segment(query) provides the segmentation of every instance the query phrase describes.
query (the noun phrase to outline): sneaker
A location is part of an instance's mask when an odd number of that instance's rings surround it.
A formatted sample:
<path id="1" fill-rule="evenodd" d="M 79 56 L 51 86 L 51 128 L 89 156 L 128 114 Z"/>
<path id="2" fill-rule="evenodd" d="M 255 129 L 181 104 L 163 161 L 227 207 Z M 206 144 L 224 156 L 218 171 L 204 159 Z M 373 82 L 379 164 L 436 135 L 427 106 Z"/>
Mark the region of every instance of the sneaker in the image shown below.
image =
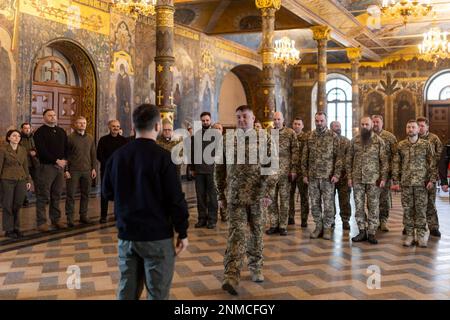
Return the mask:
<path id="1" fill-rule="evenodd" d="M 59 221 L 52 223 L 53 227 L 55 227 L 57 229 L 65 229 L 66 227 L 67 226 L 63 223 Z"/>
<path id="2" fill-rule="evenodd" d="M 378 244 L 378 242 L 374 234 L 369 234 L 368 237 L 368 242 L 371 244 Z"/>
<path id="3" fill-rule="evenodd" d="M 216 224 L 212 223 L 208 223 L 207 225 L 207 229 L 215 229 L 216 228 Z"/>
<path id="4" fill-rule="evenodd" d="M 38 226 L 37 227 L 38 231 L 43 232 L 48 232 L 49 230 L 49 226 L 46 224 L 42 224 Z"/>
<path id="5" fill-rule="evenodd" d="M 430 235 L 435 237 L 439 237 L 439 238 L 441 237 L 441 233 L 440 233 L 439 229 L 431 229 L 430 231 Z"/>
<path id="6" fill-rule="evenodd" d="M 287 236 L 288 234 L 287 230 L 283 228 L 280 228 L 279 231 L 280 236 Z"/>
<path id="7" fill-rule="evenodd" d="M 387 223 L 385 222 L 381 222 L 379 228 L 381 231 L 385 232 L 389 232 L 389 230 L 387 226 Z"/>
<path id="8" fill-rule="evenodd" d="M 295 225 L 295 218 L 289 218 L 288 221 L 288 225 Z"/>
<path id="9" fill-rule="evenodd" d="M 226 291 L 230 294 L 236 296 L 238 295 L 238 292 L 236 290 L 237 286 L 237 282 L 232 280 L 227 279 L 225 280 L 224 280 L 222 285 L 222 289 Z"/>
<path id="10" fill-rule="evenodd" d="M 75 227 L 74 223 L 69 221 L 68 223 L 67 221 L 67 227 L 70 228 L 74 228 Z"/>
<path id="11" fill-rule="evenodd" d="M 80 223 L 83 224 L 89 224 L 91 223 L 90 219 L 86 216 L 81 216 L 80 219 Z"/>
<path id="12" fill-rule="evenodd" d="M 23 233 L 16 229 L 17 230 L 14 230 L 15 235 L 16 233 L 17 238 L 22 238 L 24 236 Z"/>
<path id="13" fill-rule="evenodd" d="M 314 231 L 310 234 L 310 238 L 312 239 L 316 239 L 323 236 L 323 228 L 320 228 L 316 227 Z"/>
<path id="14" fill-rule="evenodd" d="M 332 234 L 332 229 L 330 228 L 325 228 L 323 232 L 323 239 L 327 240 L 331 240 Z"/>
<path id="15" fill-rule="evenodd" d="M 264 276 L 260 270 L 254 270 L 256 271 L 251 271 L 251 278 L 253 282 L 255 282 L 260 283 L 264 281 Z"/>
<path id="16" fill-rule="evenodd" d="M 13 231 L 6 231 L 4 235 L 5 237 L 13 239 L 17 239 L 18 238 L 16 233 Z"/>
<path id="17" fill-rule="evenodd" d="M 344 221 L 343 224 L 343 230 L 350 230 L 350 225 L 348 221 Z"/>
<path id="18" fill-rule="evenodd" d="M 367 233 L 364 229 L 363 231 L 360 231 L 358 235 L 352 238 L 352 241 L 355 242 L 359 242 L 366 241 L 367 239 Z"/>
<path id="19" fill-rule="evenodd" d="M 301 228 L 307 228 L 308 226 L 307 221 L 302 221 L 301 224 Z"/>
<path id="20" fill-rule="evenodd" d="M 276 234 L 274 233 L 279 233 L 279 231 L 280 231 L 278 227 L 270 227 L 267 231 L 266 229 L 266 234 L 269 235 Z"/>
<path id="21" fill-rule="evenodd" d="M 99 221 L 100 225 L 101 224 L 107 223 L 107 218 L 105 217 L 101 217 Z"/>
<path id="22" fill-rule="evenodd" d="M 409 247 L 413 245 L 414 243 L 414 236 L 410 235 L 407 235 L 407 236 L 403 243 L 403 246 Z"/>
<path id="23" fill-rule="evenodd" d="M 199 228 L 206 227 L 207 225 L 207 223 L 203 221 L 200 221 L 195 224 L 195 228 Z"/>

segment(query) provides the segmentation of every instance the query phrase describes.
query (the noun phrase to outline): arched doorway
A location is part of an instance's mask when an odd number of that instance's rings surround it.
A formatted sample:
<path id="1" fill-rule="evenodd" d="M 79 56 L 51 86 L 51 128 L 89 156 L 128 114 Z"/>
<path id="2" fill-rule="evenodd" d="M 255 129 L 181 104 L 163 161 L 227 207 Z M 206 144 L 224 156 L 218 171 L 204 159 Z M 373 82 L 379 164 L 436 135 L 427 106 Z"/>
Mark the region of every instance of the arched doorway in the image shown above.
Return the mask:
<path id="1" fill-rule="evenodd" d="M 430 131 L 438 135 L 441 140 L 445 143 L 450 143 L 450 70 L 443 70 L 430 77 L 425 86 L 425 90 L 424 94 L 425 100 L 425 113 L 430 122 Z"/>
<path id="2" fill-rule="evenodd" d="M 260 80 L 261 70 L 255 66 L 249 65 L 240 65 L 235 67 L 225 76 L 221 85 L 218 107 L 218 120 L 226 127 L 230 127 L 235 125 L 235 109 L 239 106 L 245 104 L 251 106 L 254 111 L 257 118 L 261 119 L 263 111 L 258 109 L 259 104 L 257 92 L 260 84 Z"/>
<path id="3" fill-rule="evenodd" d="M 90 59 L 83 49 L 75 43 L 65 40 L 58 40 L 48 44 L 39 51 L 35 60 L 32 78 L 31 111 L 31 123 L 35 128 L 43 124 L 43 118 L 42 114 L 45 109 L 53 109 L 57 113 L 58 119 L 58 125 L 65 129 L 68 134 L 72 129 L 72 124 L 76 117 L 81 116 L 86 117 L 88 125 L 87 132 L 95 136 L 96 130 L 96 77 L 94 69 Z"/>

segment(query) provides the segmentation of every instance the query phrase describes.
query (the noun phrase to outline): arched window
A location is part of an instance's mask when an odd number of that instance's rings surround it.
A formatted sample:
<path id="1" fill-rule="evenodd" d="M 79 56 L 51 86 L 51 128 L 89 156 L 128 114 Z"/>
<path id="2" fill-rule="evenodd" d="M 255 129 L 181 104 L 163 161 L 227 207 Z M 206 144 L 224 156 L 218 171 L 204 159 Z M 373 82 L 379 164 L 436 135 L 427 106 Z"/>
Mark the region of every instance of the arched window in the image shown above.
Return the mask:
<path id="1" fill-rule="evenodd" d="M 446 70 L 441 72 L 434 76 L 430 79 L 428 84 L 426 87 L 426 100 L 428 101 L 435 100 L 433 101 L 446 100 L 450 100 L 450 70 Z"/>
<path id="2" fill-rule="evenodd" d="M 339 121 L 341 124 L 342 135 L 350 139 L 352 138 L 352 87 L 349 79 L 341 75 L 334 75 L 337 77 L 329 78 L 326 85 L 327 99 L 327 105 L 328 127 L 332 121 Z"/>

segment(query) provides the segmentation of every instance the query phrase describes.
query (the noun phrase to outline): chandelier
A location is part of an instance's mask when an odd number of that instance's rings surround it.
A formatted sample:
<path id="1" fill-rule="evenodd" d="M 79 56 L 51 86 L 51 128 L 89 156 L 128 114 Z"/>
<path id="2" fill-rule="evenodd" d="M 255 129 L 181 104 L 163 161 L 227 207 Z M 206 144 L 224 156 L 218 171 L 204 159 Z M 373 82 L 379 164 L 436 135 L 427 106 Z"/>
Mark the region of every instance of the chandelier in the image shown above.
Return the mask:
<path id="1" fill-rule="evenodd" d="M 114 6 L 118 11 L 131 16 L 136 20 L 140 15 L 147 16 L 153 15 L 157 12 L 155 10 L 156 0 L 112 0 Z"/>
<path id="2" fill-rule="evenodd" d="M 295 48 L 295 41 L 290 39 L 287 36 L 275 41 L 275 52 L 274 57 L 275 63 L 283 65 L 285 72 L 289 65 L 295 65 L 299 63 L 301 59 L 300 58 L 300 51 Z"/>
<path id="3" fill-rule="evenodd" d="M 447 39 L 448 34 L 446 31 L 442 32 L 439 27 L 432 27 L 428 32 L 423 34 L 423 39 L 422 43 L 418 45 L 419 51 L 422 58 L 427 61 L 433 61 L 436 66 L 438 59 L 442 59 L 450 57 L 450 45 Z"/>
<path id="4" fill-rule="evenodd" d="M 405 25 L 410 17 L 415 17 L 426 16 L 431 12 L 432 7 L 429 0 L 383 0 L 381 8 L 382 15 L 393 17 L 391 18 L 402 18 Z"/>

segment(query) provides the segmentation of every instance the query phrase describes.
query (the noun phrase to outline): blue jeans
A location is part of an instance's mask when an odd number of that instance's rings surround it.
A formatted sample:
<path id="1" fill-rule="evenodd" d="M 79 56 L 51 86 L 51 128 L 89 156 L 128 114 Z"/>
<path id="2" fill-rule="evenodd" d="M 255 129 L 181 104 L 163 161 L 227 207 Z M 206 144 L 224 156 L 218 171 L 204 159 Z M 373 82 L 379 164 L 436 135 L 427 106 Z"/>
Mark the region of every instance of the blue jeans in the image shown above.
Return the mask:
<path id="1" fill-rule="evenodd" d="M 175 259 L 175 254 L 173 238 L 155 241 L 132 241 L 119 239 L 118 245 L 120 278 L 118 286 L 117 298 L 120 300 L 138 300 L 140 297 L 145 284 L 147 291 L 149 300 L 167 300 L 168 298 L 174 271 Z"/>

